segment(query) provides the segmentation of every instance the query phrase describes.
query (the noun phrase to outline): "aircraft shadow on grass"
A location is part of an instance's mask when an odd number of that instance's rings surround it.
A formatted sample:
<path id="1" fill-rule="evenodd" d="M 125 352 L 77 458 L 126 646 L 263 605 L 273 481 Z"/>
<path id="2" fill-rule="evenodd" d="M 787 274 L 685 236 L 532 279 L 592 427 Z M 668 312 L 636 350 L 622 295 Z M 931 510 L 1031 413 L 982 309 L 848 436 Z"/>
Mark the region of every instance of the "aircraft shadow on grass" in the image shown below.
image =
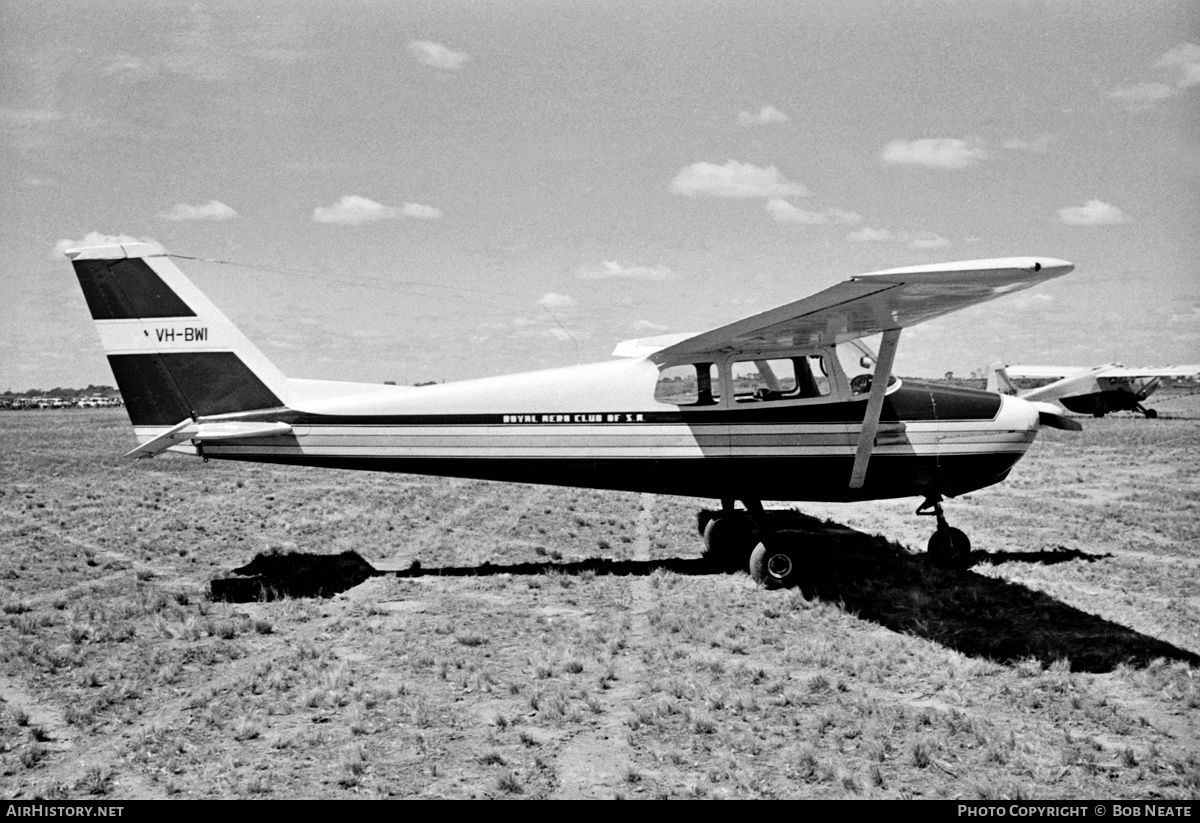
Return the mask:
<path id="1" fill-rule="evenodd" d="M 1091 554 L 1078 549 L 1071 549 L 1061 546 L 1033 552 L 981 551 L 977 550 L 972 553 L 972 565 L 977 565 L 984 561 L 994 565 L 1012 562 L 1047 565 L 1078 561 L 1091 563 L 1113 557 L 1112 553 L 1098 554 Z"/>
<path id="2" fill-rule="evenodd" d="M 823 521 L 798 513 L 784 513 L 785 522 L 776 525 L 793 531 L 791 538 L 813 547 L 801 590 L 805 597 L 841 604 L 847 612 L 896 632 L 922 637 L 969 656 L 1003 662 L 1037 659 L 1045 666 L 1064 659 L 1073 671 L 1104 673 L 1122 664 L 1143 666 L 1158 657 L 1200 666 L 1200 655 L 1075 608 L 1027 586 L 961 570 L 938 568 L 896 543 L 829 521 Z M 259 555 L 230 578 L 212 581 L 212 598 L 229 602 L 251 602 L 290 597 L 331 597 L 376 576 L 391 575 L 399 578 L 544 574 L 624 576 L 646 576 L 660 569 L 686 576 L 720 574 L 703 559 L 614 560 L 597 558 L 573 562 L 545 562 L 428 568 L 417 565 L 401 572 L 378 571 L 354 552 L 330 555 L 296 553 Z M 1109 557 L 1058 547 L 1036 552 L 975 552 L 975 562 L 1053 564 L 1067 562 L 1096 562 Z"/>

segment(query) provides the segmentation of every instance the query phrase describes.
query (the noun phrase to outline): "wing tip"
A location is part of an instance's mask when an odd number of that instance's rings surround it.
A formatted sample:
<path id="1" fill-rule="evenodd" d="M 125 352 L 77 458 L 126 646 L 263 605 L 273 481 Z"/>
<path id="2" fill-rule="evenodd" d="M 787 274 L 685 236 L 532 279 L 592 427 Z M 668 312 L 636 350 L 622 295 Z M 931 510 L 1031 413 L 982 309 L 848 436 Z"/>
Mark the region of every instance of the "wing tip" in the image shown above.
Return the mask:
<path id="1" fill-rule="evenodd" d="M 1074 264 L 1065 260 L 1049 257 L 1024 256 L 1024 257 L 990 258 L 948 262 L 935 264 L 925 264 L 881 270 L 857 276 L 851 279 L 874 278 L 882 280 L 903 276 L 905 280 L 924 279 L 936 280 L 946 276 L 977 272 L 1018 271 L 1038 273 L 1039 279 L 1048 279 L 1066 274 L 1075 269 Z"/>

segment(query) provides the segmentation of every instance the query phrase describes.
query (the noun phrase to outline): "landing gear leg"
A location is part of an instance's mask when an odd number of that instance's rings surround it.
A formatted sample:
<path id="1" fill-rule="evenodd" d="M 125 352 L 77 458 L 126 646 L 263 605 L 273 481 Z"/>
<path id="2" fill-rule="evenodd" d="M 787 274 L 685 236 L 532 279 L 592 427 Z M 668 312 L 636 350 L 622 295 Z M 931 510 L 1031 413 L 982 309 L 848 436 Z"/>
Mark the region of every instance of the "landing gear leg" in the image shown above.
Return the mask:
<path id="1" fill-rule="evenodd" d="M 703 558 L 715 569 L 723 571 L 734 571 L 746 568 L 750 553 L 759 540 L 753 517 L 736 509 L 734 498 L 722 499 L 722 512 L 710 516 L 700 529 L 704 540 Z"/>
<path id="2" fill-rule="evenodd" d="M 949 526 L 944 516 L 942 505 L 943 498 L 939 494 L 927 498 L 916 510 L 916 515 L 935 516 L 937 520 L 937 531 L 930 537 L 927 547 L 927 555 L 934 565 L 945 568 L 967 568 L 970 564 L 971 547 L 969 539 L 963 531 Z"/>
<path id="3" fill-rule="evenodd" d="M 1143 414 L 1146 419 L 1156 419 L 1158 416 L 1157 410 L 1145 407 L 1140 403 L 1136 403 L 1134 407 L 1135 410 Z"/>

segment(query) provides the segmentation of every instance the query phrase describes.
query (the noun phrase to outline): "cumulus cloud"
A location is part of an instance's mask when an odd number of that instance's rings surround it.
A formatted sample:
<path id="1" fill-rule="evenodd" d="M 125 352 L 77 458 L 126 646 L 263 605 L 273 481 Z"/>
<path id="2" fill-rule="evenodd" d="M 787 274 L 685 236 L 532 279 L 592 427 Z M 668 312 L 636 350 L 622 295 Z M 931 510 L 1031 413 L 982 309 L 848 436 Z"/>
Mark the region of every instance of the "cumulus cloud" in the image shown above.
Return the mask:
<path id="1" fill-rule="evenodd" d="M 343 197 L 336 203 L 330 206 L 317 207 L 313 213 L 313 222 L 343 225 L 354 225 L 406 218 L 425 219 L 438 219 L 443 217 L 443 212 L 435 207 L 412 203 L 406 203 L 400 207 L 387 206 L 361 196 L 349 195 Z"/>
<path id="2" fill-rule="evenodd" d="M 569 296 L 553 292 L 548 292 L 541 297 L 538 301 L 539 305 L 549 309 L 562 308 L 567 308 L 576 305 L 575 299 Z"/>
<path id="3" fill-rule="evenodd" d="M 1167 70 L 1175 75 L 1175 85 L 1181 89 L 1190 88 L 1200 84 L 1200 45 L 1188 41 L 1167 52 L 1155 63 L 1156 67 Z"/>
<path id="4" fill-rule="evenodd" d="M 918 249 L 934 249 L 941 248 L 951 245 L 950 241 L 942 236 L 931 232 L 919 232 L 910 234 L 907 241 L 910 247 Z"/>
<path id="5" fill-rule="evenodd" d="M 1064 207 L 1057 212 L 1058 219 L 1065 224 L 1080 226 L 1091 226 L 1112 225 L 1131 221 L 1130 217 L 1114 205 L 1093 199 L 1088 201 L 1083 206 L 1073 207 Z"/>
<path id="6" fill-rule="evenodd" d="M 1107 96 L 1135 107 L 1145 107 L 1177 95 L 1187 89 L 1200 85 L 1200 44 L 1185 42 L 1166 52 L 1153 65 L 1166 76 L 1165 80 L 1140 82 L 1114 88 Z"/>
<path id="7" fill-rule="evenodd" d="M 1172 311 L 1168 318 L 1168 322 L 1174 324 L 1182 323 L 1193 324 L 1200 324 L 1200 306 L 1191 306 L 1190 310 L 1186 308 L 1176 311 Z"/>
<path id="8" fill-rule="evenodd" d="M 173 222 L 194 221 L 221 221 L 235 218 L 239 215 L 233 208 L 217 200 L 213 200 L 206 204 L 196 206 L 183 203 L 179 203 L 159 214 L 160 218 Z"/>
<path id="9" fill-rule="evenodd" d="M 93 231 L 78 240 L 64 239 L 57 241 L 50 256 L 54 261 L 60 261 L 67 250 L 99 246 L 116 245 L 136 243 L 144 243 L 152 245 L 162 250 L 161 244 L 149 238 L 137 238 L 127 235 L 110 235 Z"/>
<path id="10" fill-rule="evenodd" d="M 857 242 L 887 242 L 896 239 L 895 234 L 889 230 L 864 227 L 848 234 L 846 239 Z"/>
<path id="11" fill-rule="evenodd" d="M 773 106 L 768 105 L 762 107 L 757 114 L 746 111 L 739 112 L 737 119 L 738 125 L 745 126 L 763 125 L 790 122 L 791 118 Z"/>
<path id="12" fill-rule="evenodd" d="M 1048 151 L 1051 145 L 1057 138 L 1051 134 L 1045 134 L 1029 139 L 1015 137 L 1007 139 L 1002 143 L 1002 147 L 1007 150 L 1022 151 L 1027 151 L 1035 153 L 1044 153 Z"/>
<path id="13" fill-rule="evenodd" d="M 637 320 L 632 325 L 632 329 L 639 332 L 644 331 L 663 332 L 669 330 L 669 326 L 656 323 L 646 320 Z"/>
<path id="14" fill-rule="evenodd" d="M 1149 105 L 1177 94 L 1177 89 L 1170 85 L 1159 82 L 1145 82 L 1116 88 L 1109 94 L 1109 98 L 1136 105 Z"/>
<path id="15" fill-rule="evenodd" d="M 705 162 L 694 163 L 681 169 L 672 182 L 670 188 L 673 193 L 688 196 L 698 195 L 725 198 L 781 198 L 806 195 L 807 191 L 803 185 L 788 180 L 773 166 L 763 168 L 729 159 L 724 165 Z"/>
<path id="16" fill-rule="evenodd" d="M 664 266 L 655 266 L 623 265 L 617 261 L 605 261 L 597 268 L 583 268 L 577 271 L 576 276 L 581 279 L 594 280 L 620 279 L 659 282 L 672 282 L 681 279 L 681 275 Z"/>
<path id="17" fill-rule="evenodd" d="M 813 211 L 801 209 L 781 199 L 771 199 L 766 206 L 767 210 L 777 222 L 788 224 L 822 225 L 833 224 L 853 224 L 862 220 L 861 215 L 837 208 L 829 208 L 818 211 Z"/>
<path id="18" fill-rule="evenodd" d="M 401 216 L 418 219 L 429 219 L 434 220 L 442 218 L 444 214 L 441 210 L 435 207 L 416 203 L 405 203 L 400 209 Z"/>
<path id="19" fill-rule="evenodd" d="M 895 231 L 865 227 L 848 233 L 847 240 L 855 242 L 888 242 L 903 243 L 912 248 L 925 250 L 941 248 L 951 245 L 951 241 L 933 232 L 917 232 Z"/>
<path id="20" fill-rule="evenodd" d="M 958 169 L 970 166 L 988 156 L 983 149 L 964 140 L 953 138 L 927 138 L 908 141 L 901 139 L 894 140 L 887 144 L 882 153 L 883 162 L 904 165 L 914 165 L 945 169 Z"/>
<path id="21" fill-rule="evenodd" d="M 37 109 L 30 109 L 0 108 L 0 125 L 18 127 L 22 126 L 47 124 L 64 118 L 65 116 L 62 112 L 49 107 Z"/>
<path id="22" fill-rule="evenodd" d="M 413 41 L 408 44 L 408 50 L 422 64 L 448 70 L 460 70 L 465 62 L 471 58 L 466 53 L 455 51 L 439 43 L 428 41 Z"/>

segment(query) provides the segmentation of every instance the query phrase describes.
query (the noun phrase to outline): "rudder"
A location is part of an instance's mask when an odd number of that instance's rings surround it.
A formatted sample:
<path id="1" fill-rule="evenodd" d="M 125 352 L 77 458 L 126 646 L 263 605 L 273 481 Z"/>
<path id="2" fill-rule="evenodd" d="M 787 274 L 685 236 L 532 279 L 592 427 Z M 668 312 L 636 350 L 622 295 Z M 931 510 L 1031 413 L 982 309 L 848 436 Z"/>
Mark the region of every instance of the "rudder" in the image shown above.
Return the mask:
<path id="1" fill-rule="evenodd" d="M 1008 376 L 1005 365 L 1001 362 L 994 362 L 989 364 L 986 391 L 1007 395 L 1018 395 L 1017 387 Z"/>

